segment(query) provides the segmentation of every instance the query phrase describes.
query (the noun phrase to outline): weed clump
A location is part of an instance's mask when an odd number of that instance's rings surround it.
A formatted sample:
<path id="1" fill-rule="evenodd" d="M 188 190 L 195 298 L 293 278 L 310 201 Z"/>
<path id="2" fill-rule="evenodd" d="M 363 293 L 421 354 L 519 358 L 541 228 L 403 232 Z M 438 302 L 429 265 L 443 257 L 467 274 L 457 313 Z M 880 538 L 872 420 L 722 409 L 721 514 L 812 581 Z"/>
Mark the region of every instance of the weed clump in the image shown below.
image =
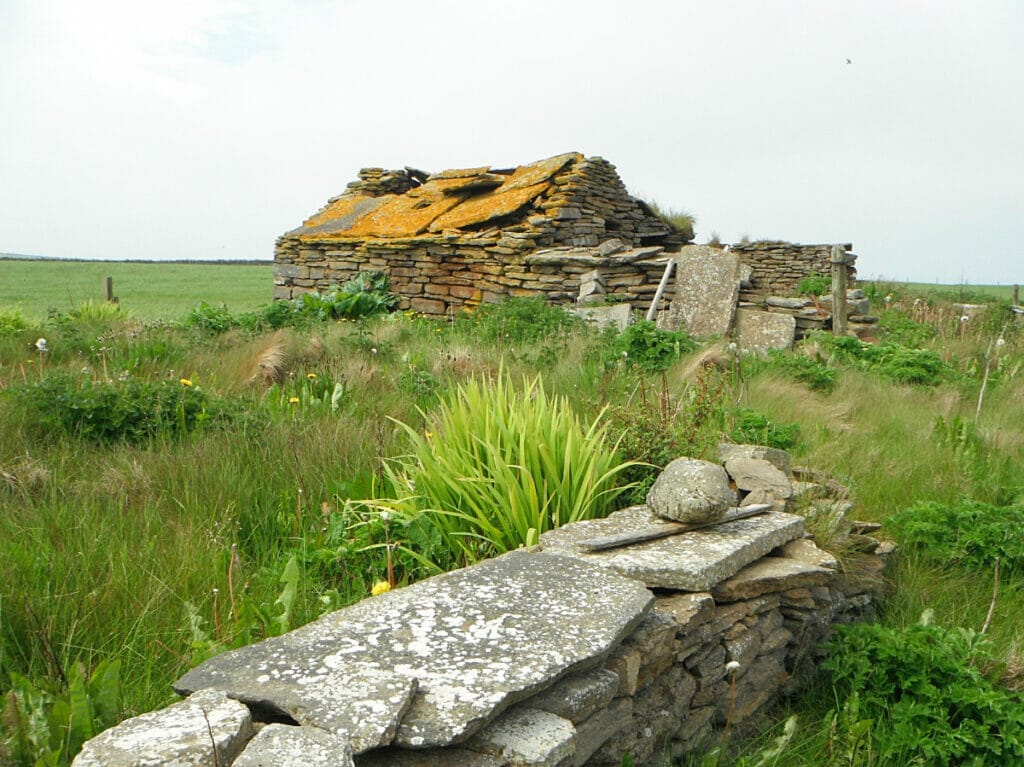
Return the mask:
<path id="1" fill-rule="evenodd" d="M 844 702 L 840 710 L 832 712 L 832 740 L 840 740 L 852 757 L 849 763 L 956 765 L 1006 765 L 1024 760 L 1024 701 L 995 684 L 980 671 L 983 665 L 992 660 L 990 643 L 971 629 L 948 629 L 923 623 L 903 629 L 888 628 L 877 624 L 865 623 L 839 627 L 829 646 L 829 656 L 822 667 L 831 673 L 837 700 Z"/>
<path id="2" fill-rule="evenodd" d="M 665 371 L 681 358 L 683 354 L 697 348 L 696 344 L 687 333 L 681 331 L 675 332 L 661 329 L 653 322 L 644 320 L 630 325 L 623 331 L 612 339 L 605 349 L 604 360 L 606 367 L 612 367 L 621 362 L 642 373 L 656 373 Z"/>
<path id="3" fill-rule="evenodd" d="M 125 376 L 124 380 L 94 381 L 86 377 L 57 373 L 46 377 L 35 383 L 9 389 L 7 394 L 15 399 L 25 411 L 29 421 L 46 434 L 68 436 L 101 443 L 141 443 L 158 436 L 180 437 L 215 419 L 220 420 L 228 417 L 227 409 L 188 380 L 152 382 Z"/>
<path id="4" fill-rule="evenodd" d="M 919 551 L 923 555 L 940 563 L 965 567 L 972 570 L 986 570 L 992 567 L 997 558 L 1004 570 L 1010 572 L 1024 572 L 1024 541 L 1018 534 L 1024 526 L 1024 507 L 1016 506 L 1003 507 L 991 505 L 969 498 L 962 498 L 953 504 L 921 501 L 892 515 L 886 522 L 886 528 L 899 536 L 906 547 Z"/>

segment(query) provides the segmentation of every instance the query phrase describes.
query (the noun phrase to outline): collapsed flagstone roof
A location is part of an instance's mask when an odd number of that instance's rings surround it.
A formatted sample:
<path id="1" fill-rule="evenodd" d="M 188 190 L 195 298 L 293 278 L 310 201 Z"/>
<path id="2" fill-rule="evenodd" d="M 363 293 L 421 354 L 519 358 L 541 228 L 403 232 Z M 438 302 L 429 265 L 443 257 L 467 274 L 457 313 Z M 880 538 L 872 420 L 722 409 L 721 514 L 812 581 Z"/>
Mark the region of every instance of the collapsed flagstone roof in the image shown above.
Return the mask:
<path id="1" fill-rule="evenodd" d="M 596 231 L 578 232 L 579 226 L 564 227 L 567 239 L 555 237 L 544 245 L 596 245 L 608 236 L 629 235 L 630 245 L 671 236 L 673 229 L 657 217 L 648 205 L 630 196 L 612 166 L 601 158 L 586 158 L 580 153 L 571 152 L 506 170 L 484 167 L 449 170 L 431 174 L 408 167 L 402 170 L 362 169 L 357 180 L 296 229 L 283 235 L 304 242 L 422 238 L 509 229 L 540 234 L 552 234 L 551 221 L 576 222 L 581 216 L 581 203 L 594 212 L 586 223 Z"/>

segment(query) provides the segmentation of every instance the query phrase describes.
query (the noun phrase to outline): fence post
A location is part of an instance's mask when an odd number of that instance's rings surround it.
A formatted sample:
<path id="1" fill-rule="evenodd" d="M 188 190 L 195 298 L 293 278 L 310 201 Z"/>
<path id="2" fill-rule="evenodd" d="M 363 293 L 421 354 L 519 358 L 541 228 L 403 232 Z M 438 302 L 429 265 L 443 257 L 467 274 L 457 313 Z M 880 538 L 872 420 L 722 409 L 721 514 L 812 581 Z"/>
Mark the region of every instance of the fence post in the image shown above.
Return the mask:
<path id="1" fill-rule="evenodd" d="M 1012 293 L 1013 301 L 1013 306 L 1019 306 L 1019 285 L 1015 284 L 1013 287 L 1013 295 Z"/>
<path id="2" fill-rule="evenodd" d="M 843 247 L 839 245 L 833 245 L 830 258 L 832 282 L 832 318 L 833 334 L 837 336 L 843 336 L 847 334 L 847 261 Z"/>
<path id="3" fill-rule="evenodd" d="M 105 298 L 107 302 L 113 302 L 114 298 L 113 289 L 113 279 L 110 275 L 105 278 Z"/>

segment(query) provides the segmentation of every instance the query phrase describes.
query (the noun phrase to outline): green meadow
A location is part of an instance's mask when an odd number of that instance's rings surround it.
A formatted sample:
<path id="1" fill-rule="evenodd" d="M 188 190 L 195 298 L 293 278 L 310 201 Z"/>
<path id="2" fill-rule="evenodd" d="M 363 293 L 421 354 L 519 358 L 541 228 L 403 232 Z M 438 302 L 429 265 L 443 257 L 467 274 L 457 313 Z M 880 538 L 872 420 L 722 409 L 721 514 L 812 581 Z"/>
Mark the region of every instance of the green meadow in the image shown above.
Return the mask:
<path id="1" fill-rule="evenodd" d="M 111 276 L 115 295 L 124 309 L 132 316 L 146 320 L 180 318 L 199 302 L 226 303 L 232 311 L 246 311 L 268 302 L 273 291 L 272 264 L 261 264 L 116 262 L 0 259 L 0 306 L 18 306 L 29 316 L 41 320 L 53 311 L 66 311 L 86 301 L 101 301 L 105 299 L 106 278 Z"/>
<path id="2" fill-rule="evenodd" d="M 169 685 L 190 667 L 219 652 L 292 629 L 334 608 L 530 541 L 551 519 L 520 497 L 521 482 L 502 463 L 498 433 L 534 434 L 591 431 L 573 445 L 573 461 L 615 468 L 613 486 L 566 486 L 535 468 L 536 486 L 560 487 L 574 514 L 595 515 L 642 498 L 658 468 L 680 454 L 712 458 L 719 440 L 762 442 L 789 450 L 795 463 L 827 472 L 852 489 L 856 519 L 883 522 L 882 536 L 901 545 L 889 573 L 890 590 L 869 636 L 855 636 L 831 647 L 830 665 L 801 693 L 766 713 L 754 737 L 713 744 L 690 767 L 775 765 L 1016 764 L 1024 748 L 1024 541 L 1024 325 L 1002 300 L 964 322 L 951 297 L 894 283 L 864 286 L 882 320 L 873 343 L 814 335 L 789 352 L 759 358 L 732 354 L 724 341 L 703 343 L 641 323 L 622 333 L 594 331 L 544 303 L 517 299 L 443 322 L 382 309 L 387 300 L 268 306 L 272 267 L 192 264 L 103 264 L 0 261 L 0 700 L 0 765 L 68 764 L 83 735 L 175 700 Z M 481 527 L 454 530 L 433 510 L 454 502 L 439 477 L 486 471 L 503 503 L 473 498 Z M 460 464 L 460 441 L 480 434 L 488 466 Z M 807 527 L 844 562 L 853 562 L 820 519 Z M 107 275 L 113 275 L 119 306 L 98 302 Z M 358 304 L 373 316 L 333 319 Z"/>

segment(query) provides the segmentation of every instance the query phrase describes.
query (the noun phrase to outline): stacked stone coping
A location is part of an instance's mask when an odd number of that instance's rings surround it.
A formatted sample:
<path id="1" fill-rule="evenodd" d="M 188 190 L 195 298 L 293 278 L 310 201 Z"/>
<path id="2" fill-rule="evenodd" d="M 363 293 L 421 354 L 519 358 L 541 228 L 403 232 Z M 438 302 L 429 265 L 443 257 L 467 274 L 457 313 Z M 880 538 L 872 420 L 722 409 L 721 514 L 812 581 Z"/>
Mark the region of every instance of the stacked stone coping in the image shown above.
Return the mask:
<path id="1" fill-rule="evenodd" d="M 667 261 L 663 254 L 677 250 L 691 235 L 673 230 L 644 203 L 630 196 L 612 164 L 602 158 L 571 153 L 510 170 L 475 168 L 430 175 L 413 169 L 391 170 L 364 168 L 343 195 L 333 198 L 301 227 L 281 236 L 276 243 L 274 299 L 288 299 L 341 284 L 365 269 L 388 273 L 393 291 L 402 298 L 398 308 L 436 317 L 508 297 L 543 296 L 554 303 L 571 303 L 579 292 L 580 275 L 600 267 L 609 296 L 645 308 L 649 305 Z M 377 235 L 345 233 L 378 211 L 376 199 L 391 200 L 424 193 L 418 190 L 456 182 L 463 184 L 455 190 L 466 198 L 453 211 L 468 209 L 477 214 L 464 216 L 462 227 L 433 230 L 434 224 L 426 219 L 397 218 L 390 230 L 382 223 Z M 509 212 L 499 193 L 521 173 L 534 180 L 548 172 L 548 176 L 531 188 L 537 194 Z M 444 221 L 448 210 L 438 205 L 437 221 Z M 331 219 L 333 209 L 346 213 Z"/>
<path id="2" fill-rule="evenodd" d="M 802 516 L 775 511 L 701 530 L 603 551 L 586 551 L 586 541 L 612 533 L 628 535 L 665 521 L 645 507 L 633 507 L 601 520 L 577 523 L 543 535 L 539 549 L 517 552 L 366 600 L 281 637 L 213 658 L 180 680 L 175 689 L 192 694 L 178 704 L 127 721 L 90 741 L 73 763 L 78 767 L 166 762 L 215 765 L 302 764 L 497 767 L 504 765 L 619 765 L 625 753 L 637 764 L 662 764 L 715 742 L 724 728 L 751 725 L 772 701 L 807 677 L 832 626 L 871 615 L 891 548 L 859 532 L 873 526 L 840 525 L 863 552 L 843 567 L 805 535 Z M 850 508 L 845 487 L 808 469 L 793 468 L 789 500 L 808 499 L 842 517 Z M 779 464 L 778 453 L 740 446 L 742 455 Z M 356 673 L 344 666 L 355 656 L 362 665 Z M 723 462 L 736 457 L 736 448 L 723 452 Z M 540 635 L 522 633 L 531 625 Z"/>

